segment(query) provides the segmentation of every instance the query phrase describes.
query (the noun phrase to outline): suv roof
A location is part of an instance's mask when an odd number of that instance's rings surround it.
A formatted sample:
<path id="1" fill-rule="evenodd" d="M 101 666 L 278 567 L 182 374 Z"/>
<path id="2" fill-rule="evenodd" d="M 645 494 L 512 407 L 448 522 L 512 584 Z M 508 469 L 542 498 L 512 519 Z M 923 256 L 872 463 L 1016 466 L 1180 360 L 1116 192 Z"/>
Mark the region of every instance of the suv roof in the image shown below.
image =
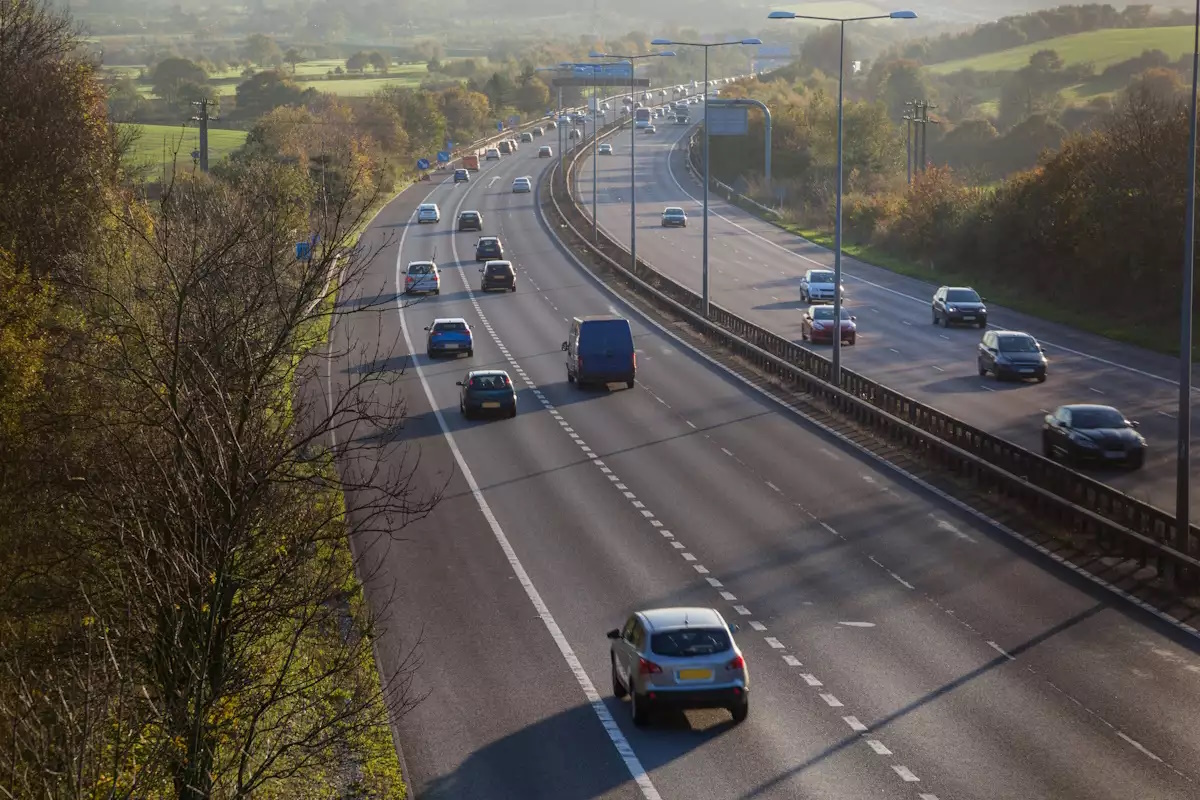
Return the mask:
<path id="1" fill-rule="evenodd" d="M 499 244 L 499 237 L 495 236 L 483 236 L 478 240 L 478 244 L 490 243 L 494 242 Z"/>
<path id="2" fill-rule="evenodd" d="M 419 210 L 435 209 L 438 207 L 436 203 L 423 203 L 419 205 Z"/>
<path id="3" fill-rule="evenodd" d="M 654 632 L 692 627 L 725 627 L 725 622 L 718 612 L 712 608 L 692 607 L 674 607 L 645 610 L 638 612 L 647 623 L 650 631 Z"/>
<path id="4" fill-rule="evenodd" d="M 407 264 L 410 269 L 415 266 L 426 266 L 424 265 L 432 266 L 436 266 L 435 262 L 431 260 L 419 260 L 417 261 L 412 261 Z"/>
<path id="5" fill-rule="evenodd" d="M 502 266 L 511 267 L 513 262 L 506 260 L 494 259 L 485 262 L 485 268 L 489 268 L 493 266 Z"/>
<path id="6" fill-rule="evenodd" d="M 447 318 L 435 318 L 431 324 L 431 327 L 444 323 L 460 323 L 469 326 L 465 318 L 459 317 L 449 317 Z"/>
<path id="7" fill-rule="evenodd" d="M 479 216 L 479 212 L 476 210 L 465 210 L 460 213 L 460 217 L 469 216 Z"/>

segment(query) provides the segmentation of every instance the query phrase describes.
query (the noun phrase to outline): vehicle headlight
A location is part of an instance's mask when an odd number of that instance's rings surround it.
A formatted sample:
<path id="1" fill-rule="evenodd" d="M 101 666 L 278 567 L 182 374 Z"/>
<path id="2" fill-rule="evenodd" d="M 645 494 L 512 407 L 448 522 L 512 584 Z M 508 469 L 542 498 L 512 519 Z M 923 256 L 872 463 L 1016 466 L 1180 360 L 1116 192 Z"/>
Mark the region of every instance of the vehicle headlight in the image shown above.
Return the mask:
<path id="1" fill-rule="evenodd" d="M 947 311 L 953 313 L 957 312 L 957 308 L 953 306 L 947 306 Z"/>

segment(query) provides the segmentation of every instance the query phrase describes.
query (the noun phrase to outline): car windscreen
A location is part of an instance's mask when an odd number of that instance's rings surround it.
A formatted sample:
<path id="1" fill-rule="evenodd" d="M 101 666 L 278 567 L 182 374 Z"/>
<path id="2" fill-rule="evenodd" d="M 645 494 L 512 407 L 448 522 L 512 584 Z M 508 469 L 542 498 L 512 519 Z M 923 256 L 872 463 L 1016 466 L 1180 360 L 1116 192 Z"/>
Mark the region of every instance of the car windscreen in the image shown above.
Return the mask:
<path id="1" fill-rule="evenodd" d="M 998 347 L 1000 351 L 1007 352 L 1035 352 L 1038 350 L 1036 342 L 1032 337 L 1024 336 L 1002 336 L 998 338 Z"/>
<path id="2" fill-rule="evenodd" d="M 663 213 L 667 216 L 681 216 L 684 214 L 683 209 L 679 208 L 666 208 Z"/>
<path id="3" fill-rule="evenodd" d="M 1111 429 L 1128 427 L 1121 413 L 1114 409 L 1106 408 L 1096 408 L 1094 409 L 1076 409 L 1072 411 L 1071 419 L 1072 427 L 1076 429 Z"/>
<path id="4" fill-rule="evenodd" d="M 631 346 L 631 333 L 628 323 L 623 320 L 586 321 L 581 329 L 580 342 L 581 347 L 591 351 L 604 350 L 628 350 Z"/>
<path id="5" fill-rule="evenodd" d="M 832 321 L 834 318 L 833 308 L 828 306 L 814 308 L 812 316 L 816 320 L 821 320 Z M 849 319 L 850 315 L 846 309 L 842 309 L 841 314 L 841 318 L 845 320 Z"/>
<path id="6" fill-rule="evenodd" d="M 655 654 L 670 657 L 682 657 L 712 655 L 730 650 L 732 643 L 726 631 L 720 628 L 689 628 L 652 634 L 650 642 L 651 651 Z"/>
<path id="7" fill-rule="evenodd" d="M 830 272 L 813 272 L 810 277 L 810 283 L 819 284 L 832 284 L 834 281 L 834 273 Z"/>
<path id="8" fill-rule="evenodd" d="M 951 302 L 965 302 L 976 303 L 980 302 L 979 296 L 976 292 L 969 290 L 952 290 L 947 293 L 946 301 Z"/>
<path id="9" fill-rule="evenodd" d="M 433 332 L 437 333 L 458 332 L 466 332 L 468 329 L 466 324 L 462 322 L 441 322 L 434 325 Z"/>
<path id="10" fill-rule="evenodd" d="M 507 388 L 510 384 L 509 379 L 504 375 L 478 375 L 471 378 L 469 385 L 470 389 L 483 390 L 501 390 Z"/>

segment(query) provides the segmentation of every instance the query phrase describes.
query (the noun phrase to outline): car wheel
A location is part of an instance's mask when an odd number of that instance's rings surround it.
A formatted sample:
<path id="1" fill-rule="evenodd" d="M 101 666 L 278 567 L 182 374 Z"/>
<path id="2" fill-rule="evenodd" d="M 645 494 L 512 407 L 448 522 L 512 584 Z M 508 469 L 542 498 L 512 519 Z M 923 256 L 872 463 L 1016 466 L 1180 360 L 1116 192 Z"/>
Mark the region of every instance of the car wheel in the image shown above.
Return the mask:
<path id="1" fill-rule="evenodd" d="M 625 382 L 628 389 L 632 389 L 634 388 L 636 384 L 636 379 L 632 379 Z"/>
<path id="2" fill-rule="evenodd" d="M 511 292 L 515 293 L 517 290 L 515 283 L 514 284 L 510 289 Z"/>
<path id="3" fill-rule="evenodd" d="M 567 373 L 567 377 L 568 383 L 574 384 L 576 381 L 575 377 L 568 369 Z"/>
<path id="4" fill-rule="evenodd" d="M 1144 452 L 1132 458 L 1129 463 L 1129 468 L 1132 470 L 1137 470 L 1142 468 L 1144 464 Z"/>
<path id="5" fill-rule="evenodd" d="M 807 332 L 803 329 L 802 330 L 801 335 L 802 341 L 807 341 L 809 340 L 809 336 Z"/>
<path id="6" fill-rule="evenodd" d="M 467 420 L 472 420 L 472 415 L 471 410 L 465 407 L 463 409 L 463 417 Z"/>
<path id="7" fill-rule="evenodd" d="M 978 362 L 978 374 L 982 377 L 986 376 L 988 371 L 986 367 L 981 363 L 983 362 Z"/>
<path id="8" fill-rule="evenodd" d="M 1042 455 L 1046 458 L 1054 460 L 1054 449 L 1049 440 L 1048 436 L 1043 433 L 1042 440 Z"/>
<path id="9" fill-rule="evenodd" d="M 614 697 L 619 700 L 623 699 L 627 696 L 628 692 L 625 687 L 621 684 L 615 665 L 615 657 L 610 654 L 610 664 L 611 670 L 612 690 Z"/>
<path id="10" fill-rule="evenodd" d="M 847 344 L 850 346 L 854 346 L 856 343 L 856 338 L 857 337 L 853 336 L 847 340 Z"/>
<path id="11" fill-rule="evenodd" d="M 1046 379 L 1047 376 L 1043 374 L 1044 375 L 1041 375 L 1037 376 L 1036 381 L 1039 383 L 1043 383 L 1047 380 Z"/>
<path id="12" fill-rule="evenodd" d="M 474 353 L 473 348 L 469 349 L 468 348 L 467 354 L 469 358 L 473 358 Z"/>
<path id="13" fill-rule="evenodd" d="M 748 716 L 749 704 L 747 699 L 743 699 L 741 702 L 734 705 L 729 709 L 734 723 L 739 724 L 745 721 Z"/>
<path id="14" fill-rule="evenodd" d="M 630 692 L 632 720 L 635 726 L 642 727 L 646 726 L 649 722 L 650 712 L 648 701 L 644 699 L 639 700 L 639 694 L 635 691 Z"/>
<path id="15" fill-rule="evenodd" d="M 980 329 L 985 329 L 987 324 L 986 320 L 984 321 L 979 321 L 976 326 Z"/>
<path id="16" fill-rule="evenodd" d="M 435 352 L 431 350 L 427 350 L 427 359 L 429 360 L 433 360 L 437 357 Z"/>
<path id="17" fill-rule="evenodd" d="M 938 324 L 939 320 L 936 311 L 932 311 L 932 324 L 936 326 Z"/>

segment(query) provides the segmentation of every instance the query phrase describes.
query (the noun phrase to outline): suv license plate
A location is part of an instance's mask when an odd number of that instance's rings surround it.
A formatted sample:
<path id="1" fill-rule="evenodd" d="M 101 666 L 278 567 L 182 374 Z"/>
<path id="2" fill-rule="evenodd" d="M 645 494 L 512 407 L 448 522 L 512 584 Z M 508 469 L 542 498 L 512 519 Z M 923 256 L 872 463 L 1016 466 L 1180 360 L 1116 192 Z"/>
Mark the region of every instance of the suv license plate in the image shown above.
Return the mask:
<path id="1" fill-rule="evenodd" d="M 975 320 L 975 316 L 971 315 L 965 315 L 961 317 L 965 321 L 973 321 Z"/>
<path id="2" fill-rule="evenodd" d="M 1020 367 L 1019 372 L 1024 373 L 1033 373 L 1035 369 L 1031 368 L 1021 368 Z"/>
<path id="3" fill-rule="evenodd" d="M 482 403 L 482 407 L 491 409 L 500 407 L 500 402 L 495 402 L 490 401 Z"/>
<path id="4" fill-rule="evenodd" d="M 1111 459 L 1123 459 L 1126 455 L 1124 451 L 1105 451 L 1104 454 L 1106 458 Z"/>
<path id="5" fill-rule="evenodd" d="M 443 345 L 444 349 L 458 349 L 460 344 L 455 343 L 448 343 Z"/>

